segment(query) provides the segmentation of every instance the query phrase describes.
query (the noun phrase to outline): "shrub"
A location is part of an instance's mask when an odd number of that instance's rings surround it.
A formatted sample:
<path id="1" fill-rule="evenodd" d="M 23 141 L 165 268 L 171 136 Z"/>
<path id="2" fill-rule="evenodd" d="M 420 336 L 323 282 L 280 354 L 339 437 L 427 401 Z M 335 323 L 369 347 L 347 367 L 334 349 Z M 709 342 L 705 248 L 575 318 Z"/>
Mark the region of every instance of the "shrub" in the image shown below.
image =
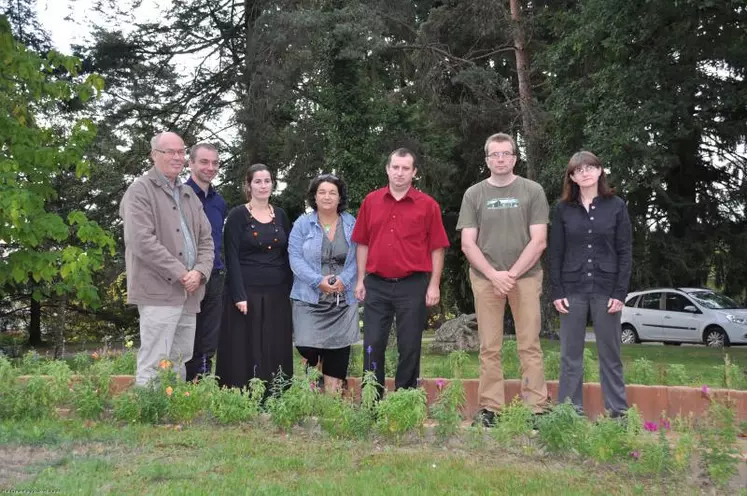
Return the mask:
<path id="1" fill-rule="evenodd" d="M 466 394 L 462 380 L 454 380 L 445 385 L 443 379 L 439 379 L 437 383 L 441 392 L 438 399 L 432 409 L 432 417 L 438 422 L 435 428 L 435 433 L 438 440 L 444 441 L 455 434 L 459 430 L 462 419 L 461 411 L 466 402 Z"/>
<path id="2" fill-rule="evenodd" d="M 572 451 L 578 453 L 585 439 L 587 423 L 584 417 L 581 416 L 570 402 L 566 402 L 556 406 L 550 411 L 538 418 L 537 424 L 540 440 L 549 451 Z"/>
<path id="3" fill-rule="evenodd" d="M 655 370 L 652 362 L 645 358 L 641 357 L 634 360 L 632 364 L 628 368 L 628 377 L 627 382 L 630 384 L 634 384 L 649 385 L 655 383 Z"/>
<path id="4" fill-rule="evenodd" d="M 688 384 L 689 380 L 686 368 L 683 364 L 669 364 L 666 369 L 665 378 L 665 384 L 672 386 L 680 386 Z"/>
<path id="5" fill-rule="evenodd" d="M 223 388 L 214 392 L 211 397 L 210 412 L 220 423 L 225 424 L 244 422 L 250 421 L 256 418 L 259 414 L 261 401 L 264 396 L 266 388 L 265 384 L 261 379 L 253 378 L 245 389 L 231 388 Z"/>
<path id="6" fill-rule="evenodd" d="M 377 414 L 376 428 L 381 434 L 399 439 L 406 433 L 417 430 L 421 430 L 427 415 L 427 404 L 426 395 L 424 389 L 402 389 L 387 393 L 379 403 L 376 410 Z"/>
<path id="7" fill-rule="evenodd" d="M 551 380 L 557 380 L 560 375 L 560 352 L 554 351 L 549 351 L 544 354 L 544 365 L 545 375 L 546 379 Z"/>
<path id="8" fill-rule="evenodd" d="M 525 436 L 533 432 L 534 413 L 517 398 L 513 398 L 512 402 L 502 408 L 493 429 L 491 429 L 491 433 L 497 441 L 503 443 L 511 441 L 515 438 Z"/>
<path id="9" fill-rule="evenodd" d="M 601 417 L 595 422 L 589 425 L 581 444 L 580 448 L 580 452 L 586 456 L 602 462 L 610 461 L 616 458 L 624 458 L 630 451 L 631 443 L 624 423 L 616 419 L 612 419 L 608 417 Z"/>

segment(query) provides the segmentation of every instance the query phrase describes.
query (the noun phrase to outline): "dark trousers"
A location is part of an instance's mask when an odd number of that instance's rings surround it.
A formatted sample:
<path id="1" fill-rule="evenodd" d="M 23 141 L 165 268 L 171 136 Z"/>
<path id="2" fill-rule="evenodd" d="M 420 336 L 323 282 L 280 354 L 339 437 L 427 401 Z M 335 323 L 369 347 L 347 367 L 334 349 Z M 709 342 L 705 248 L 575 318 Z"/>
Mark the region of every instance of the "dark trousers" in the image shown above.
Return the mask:
<path id="1" fill-rule="evenodd" d="M 558 396 L 559 404 L 569 398 L 579 411 L 583 411 L 583 354 L 585 343 L 587 317 L 591 311 L 599 362 L 601 384 L 605 407 L 613 417 L 623 413 L 627 408 L 623 370 L 620 353 L 621 340 L 621 312 L 610 314 L 607 307 L 609 297 L 591 294 L 575 294 L 567 297 L 569 304 L 569 314 L 560 314 L 561 363 Z"/>
<path id="2" fill-rule="evenodd" d="M 215 354 L 218 343 L 223 301 L 224 275 L 222 271 L 214 270 L 206 286 L 205 295 L 201 303 L 200 311 L 197 315 L 195 337 L 192 359 L 186 362 L 186 381 L 192 381 L 199 375 L 210 373 L 212 369 L 212 360 Z"/>
<path id="3" fill-rule="evenodd" d="M 425 327 L 427 316 L 425 298 L 429 277 L 428 273 L 416 273 L 408 277 L 396 280 L 385 279 L 372 274 L 367 275 L 364 282 L 366 292 L 363 315 L 364 331 L 364 370 L 374 370 L 379 384 L 379 396 L 383 396 L 383 386 L 385 382 L 385 354 L 389 333 L 395 316 L 399 358 L 395 378 L 395 388 L 416 388 L 419 372 L 422 334 Z"/>

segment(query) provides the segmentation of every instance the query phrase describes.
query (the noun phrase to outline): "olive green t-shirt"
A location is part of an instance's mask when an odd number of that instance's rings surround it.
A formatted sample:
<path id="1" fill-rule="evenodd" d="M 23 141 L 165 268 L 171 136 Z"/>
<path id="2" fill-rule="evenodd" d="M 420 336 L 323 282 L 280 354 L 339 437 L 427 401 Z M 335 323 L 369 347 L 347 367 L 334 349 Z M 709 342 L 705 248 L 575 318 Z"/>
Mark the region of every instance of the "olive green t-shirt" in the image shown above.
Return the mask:
<path id="1" fill-rule="evenodd" d="M 477 245 L 491 265 L 498 271 L 509 270 L 519 257 L 530 240 L 529 226 L 549 223 L 549 206 L 543 189 L 538 183 L 518 176 L 511 184 L 503 187 L 497 187 L 484 180 L 470 187 L 464 194 L 456 229 L 478 228 Z M 541 268 L 539 261 L 521 277 L 533 275 Z M 476 274 L 485 277 L 477 271 L 473 268 Z"/>

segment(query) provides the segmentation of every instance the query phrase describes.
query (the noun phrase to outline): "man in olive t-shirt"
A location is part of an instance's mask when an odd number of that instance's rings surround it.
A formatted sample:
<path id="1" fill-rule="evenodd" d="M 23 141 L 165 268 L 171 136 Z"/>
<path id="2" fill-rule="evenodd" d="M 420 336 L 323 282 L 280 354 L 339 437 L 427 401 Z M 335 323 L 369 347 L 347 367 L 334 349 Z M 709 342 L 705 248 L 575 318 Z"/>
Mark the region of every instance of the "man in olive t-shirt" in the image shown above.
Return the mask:
<path id="1" fill-rule="evenodd" d="M 507 299 L 515 322 L 517 346 L 522 372 L 521 395 L 523 401 L 536 413 L 543 413 L 548 401 L 539 336 L 540 330 L 540 298 L 543 275 L 539 260 L 546 246 L 549 208 L 543 189 L 538 183 L 515 175 L 513 169 L 517 161 L 515 142 L 509 135 L 498 133 L 489 137 L 485 145 L 486 161 L 491 173 L 490 177 L 471 187 L 464 194 L 457 227 L 461 232 L 461 247 L 471 265 L 470 277 L 476 308 L 480 344 L 479 419 L 486 426 L 493 425 L 496 415 L 505 402 L 501 353 L 505 304 Z"/>

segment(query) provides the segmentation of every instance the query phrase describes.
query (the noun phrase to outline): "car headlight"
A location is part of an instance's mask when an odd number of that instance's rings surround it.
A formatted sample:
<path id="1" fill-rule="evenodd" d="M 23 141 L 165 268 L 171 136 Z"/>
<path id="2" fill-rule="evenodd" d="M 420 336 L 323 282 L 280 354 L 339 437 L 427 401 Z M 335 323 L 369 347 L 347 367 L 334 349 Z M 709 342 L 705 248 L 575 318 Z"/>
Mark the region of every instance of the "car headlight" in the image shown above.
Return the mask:
<path id="1" fill-rule="evenodd" d="M 731 314 L 727 314 L 726 317 L 729 321 L 735 324 L 747 325 L 747 318 L 741 317 L 736 316 Z"/>

